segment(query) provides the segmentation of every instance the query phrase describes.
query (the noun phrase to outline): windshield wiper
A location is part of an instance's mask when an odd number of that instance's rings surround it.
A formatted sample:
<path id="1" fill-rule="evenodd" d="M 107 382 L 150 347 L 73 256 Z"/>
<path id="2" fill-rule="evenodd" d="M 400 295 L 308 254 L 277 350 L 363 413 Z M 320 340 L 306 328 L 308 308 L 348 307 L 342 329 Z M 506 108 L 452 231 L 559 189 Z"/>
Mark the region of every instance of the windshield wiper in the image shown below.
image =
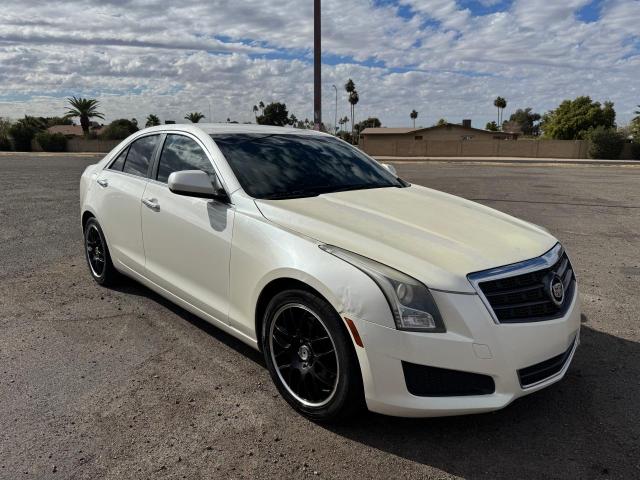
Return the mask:
<path id="1" fill-rule="evenodd" d="M 263 196 L 261 199 L 268 200 L 291 199 L 296 198 L 313 197 L 318 196 L 321 192 L 310 190 L 295 190 L 290 192 L 278 192 Z"/>

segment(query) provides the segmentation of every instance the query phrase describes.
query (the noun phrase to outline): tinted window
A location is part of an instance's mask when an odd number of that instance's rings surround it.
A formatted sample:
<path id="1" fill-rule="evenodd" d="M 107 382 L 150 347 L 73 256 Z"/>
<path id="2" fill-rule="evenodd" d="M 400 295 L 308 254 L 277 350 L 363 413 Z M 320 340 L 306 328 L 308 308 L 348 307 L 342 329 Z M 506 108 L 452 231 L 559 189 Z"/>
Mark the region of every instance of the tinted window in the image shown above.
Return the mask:
<path id="1" fill-rule="evenodd" d="M 157 144 L 159 138 L 156 134 L 152 136 L 147 136 L 134 141 L 131 145 L 125 163 L 123 172 L 145 177 L 147 176 L 148 168 Z"/>
<path id="2" fill-rule="evenodd" d="M 125 148 L 111 165 L 109 168 L 115 170 L 122 171 L 125 160 L 128 150 L 129 149 Z"/>
<path id="3" fill-rule="evenodd" d="M 212 165 L 202 148 L 193 140 L 187 137 L 180 135 L 169 134 L 166 138 L 161 155 L 158 168 L 157 180 L 166 183 L 170 174 L 177 171 L 188 170 L 201 170 L 211 175 L 215 174 Z"/>
<path id="4" fill-rule="evenodd" d="M 288 134 L 217 134 L 212 136 L 233 170 L 244 190 L 250 195 L 256 198 L 290 198 L 317 195 L 323 193 L 371 188 L 400 187 L 408 185 L 357 149 L 331 137 Z"/>

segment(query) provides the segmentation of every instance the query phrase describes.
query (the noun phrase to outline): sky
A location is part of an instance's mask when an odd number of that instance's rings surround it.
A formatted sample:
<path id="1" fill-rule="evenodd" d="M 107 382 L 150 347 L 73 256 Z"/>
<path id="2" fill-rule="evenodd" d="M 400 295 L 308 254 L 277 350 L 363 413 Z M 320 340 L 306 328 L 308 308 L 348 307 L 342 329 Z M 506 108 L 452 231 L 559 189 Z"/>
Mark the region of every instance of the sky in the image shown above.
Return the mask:
<path id="1" fill-rule="evenodd" d="M 508 99 L 505 118 L 516 109 L 530 107 L 541 113 L 556 107 L 562 100 L 586 94 L 599 101 L 614 101 L 620 125 L 629 122 L 640 101 L 640 0 L 323 0 L 323 119 L 332 125 L 335 113 L 335 84 L 338 89 L 338 117 L 350 112 L 343 84 L 352 77 L 360 94 L 355 121 L 376 115 L 385 126 L 411 126 L 410 111 L 419 111 L 417 125 L 430 126 L 442 117 L 456 124 L 469 117 L 477 128 L 498 117 L 492 100 L 499 95 Z M 182 0 L 178 2 L 151 0 L 2 0 L 0 15 L 0 117 L 18 118 L 25 114 L 49 116 L 63 115 L 67 96 L 97 97 L 107 120 L 136 117 L 141 123 L 152 112 L 164 120 L 182 121 L 186 113 L 198 110 L 214 121 L 251 121 L 253 104 L 282 100 L 299 119 L 313 118 L 313 0 Z"/>

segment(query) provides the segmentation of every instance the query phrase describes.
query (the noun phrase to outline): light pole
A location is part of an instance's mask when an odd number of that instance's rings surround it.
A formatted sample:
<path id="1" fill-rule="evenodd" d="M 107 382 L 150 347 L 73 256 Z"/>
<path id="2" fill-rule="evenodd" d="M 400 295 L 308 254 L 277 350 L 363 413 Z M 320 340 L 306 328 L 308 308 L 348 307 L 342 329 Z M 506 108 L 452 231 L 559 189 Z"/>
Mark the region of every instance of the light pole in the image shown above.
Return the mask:
<path id="1" fill-rule="evenodd" d="M 321 83 L 321 0 L 314 0 L 314 129 L 320 131 L 322 122 Z"/>
<path id="2" fill-rule="evenodd" d="M 337 134 L 337 118 L 338 98 L 338 90 L 335 84 L 332 85 L 335 91 L 335 106 L 334 125 L 334 134 Z"/>

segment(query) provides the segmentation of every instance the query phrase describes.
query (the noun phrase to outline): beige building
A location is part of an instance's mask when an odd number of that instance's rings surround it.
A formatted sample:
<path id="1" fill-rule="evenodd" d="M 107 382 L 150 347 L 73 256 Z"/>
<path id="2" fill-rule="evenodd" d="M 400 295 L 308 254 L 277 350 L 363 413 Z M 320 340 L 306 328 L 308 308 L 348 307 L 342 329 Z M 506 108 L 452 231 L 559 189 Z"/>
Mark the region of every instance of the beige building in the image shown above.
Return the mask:
<path id="1" fill-rule="evenodd" d="M 424 128 L 367 128 L 360 133 L 359 146 L 368 153 L 378 155 L 396 155 L 400 153 L 391 151 L 399 148 L 408 155 L 426 154 L 427 142 L 438 147 L 443 146 L 439 142 L 487 141 L 500 140 L 516 140 L 518 135 L 513 133 L 495 132 L 471 127 L 471 120 L 464 120 L 462 124 L 447 124 Z"/>
<path id="2" fill-rule="evenodd" d="M 447 124 L 426 128 L 368 128 L 362 131 L 359 140 L 359 147 L 370 155 L 380 157 L 515 157 L 541 158 L 587 158 L 588 141 L 581 141 L 518 139 L 519 134 L 514 132 L 494 132 L 471 127 L 469 119 L 461 124 Z"/>

